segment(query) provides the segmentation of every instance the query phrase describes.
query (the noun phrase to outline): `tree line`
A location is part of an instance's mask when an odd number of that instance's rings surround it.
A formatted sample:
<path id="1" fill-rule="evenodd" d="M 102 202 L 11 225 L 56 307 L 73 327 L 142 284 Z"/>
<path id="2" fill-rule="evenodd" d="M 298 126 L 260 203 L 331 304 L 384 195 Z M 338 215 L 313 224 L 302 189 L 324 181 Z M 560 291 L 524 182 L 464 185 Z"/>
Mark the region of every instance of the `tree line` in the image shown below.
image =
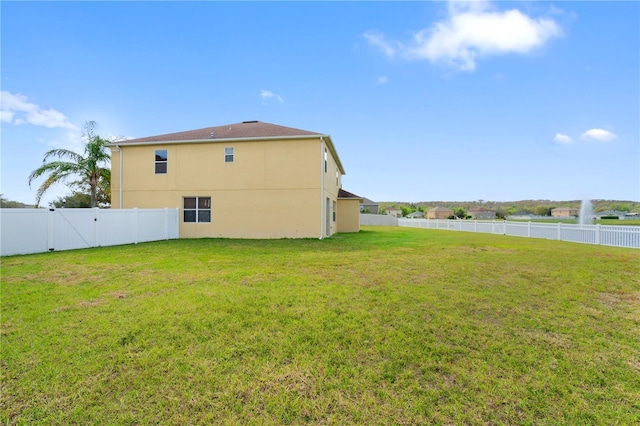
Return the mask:
<path id="1" fill-rule="evenodd" d="M 430 209 L 434 207 L 445 207 L 451 209 L 457 218 L 467 218 L 469 209 L 478 208 L 484 208 L 496 211 L 496 217 L 502 219 L 508 216 L 518 214 L 545 216 L 551 216 L 551 210 L 557 208 L 564 207 L 580 209 L 582 200 L 553 201 L 549 200 L 525 200 L 500 202 L 492 201 L 479 200 L 475 201 L 422 201 L 417 203 L 405 202 L 379 202 L 379 213 L 383 214 L 386 208 L 401 208 L 403 216 L 419 211 L 426 213 Z M 610 210 L 626 212 L 640 212 L 640 202 L 621 200 L 607 200 L 598 199 L 591 200 L 595 213 Z"/>

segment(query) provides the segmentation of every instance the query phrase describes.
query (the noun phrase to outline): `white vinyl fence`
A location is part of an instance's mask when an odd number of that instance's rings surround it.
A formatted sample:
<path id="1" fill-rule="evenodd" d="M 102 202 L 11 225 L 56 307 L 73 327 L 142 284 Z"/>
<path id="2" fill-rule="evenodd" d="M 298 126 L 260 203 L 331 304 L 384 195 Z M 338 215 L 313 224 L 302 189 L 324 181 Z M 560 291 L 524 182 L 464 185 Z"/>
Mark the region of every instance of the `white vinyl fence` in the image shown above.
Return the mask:
<path id="1" fill-rule="evenodd" d="M 499 221 L 451 220 L 403 219 L 398 219 L 398 226 L 439 229 L 488 233 L 566 241 L 572 242 L 632 248 L 640 248 L 640 226 L 585 225 L 560 223 L 546 223 Z"/>
<path id="2" fill-rule="evenodd" d="M 370 214 L 366 213 L 366 214 L 360 213 L 360 224 L 366 226 L 370 225 L 377 226 L 398 226 L 398 219 L 395 217 L 390 215 Z"/>
<path id="3" fill-rule="evenodd" d="M 0 252 L 1 256 L 104 246 L 108 246 L 179 238 L 179 209 L 93 209 L 0 209 Z"/>

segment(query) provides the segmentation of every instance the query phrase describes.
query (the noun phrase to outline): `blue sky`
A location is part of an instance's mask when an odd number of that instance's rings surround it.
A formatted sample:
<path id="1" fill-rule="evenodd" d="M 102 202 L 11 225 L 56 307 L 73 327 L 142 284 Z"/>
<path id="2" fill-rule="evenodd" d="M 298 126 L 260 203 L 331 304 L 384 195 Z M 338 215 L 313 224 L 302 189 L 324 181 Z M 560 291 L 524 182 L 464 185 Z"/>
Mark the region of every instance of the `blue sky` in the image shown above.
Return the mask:
<path id="1" fill-rule="evenodd" d="M 101 136 L 141 137 L 252 120 L 256 120 L 330 134 L 346 169 L 343 188 L 376 201 L 446 201 L 546 199 L 561 200 L 590 198 L 640 201 L 640 2 L 245 2 L 1 2 L 2 171 L 1 192 L 9 199 L 33 203 L 38 182 L 29 190 L 26 177 L 41 164 L 43 154 L 54 146 L 81 150 L 80 128 L 87 120 L 97 120 Z M 44 204 L 68 191 L 62 185 L 43 198 Z"/>

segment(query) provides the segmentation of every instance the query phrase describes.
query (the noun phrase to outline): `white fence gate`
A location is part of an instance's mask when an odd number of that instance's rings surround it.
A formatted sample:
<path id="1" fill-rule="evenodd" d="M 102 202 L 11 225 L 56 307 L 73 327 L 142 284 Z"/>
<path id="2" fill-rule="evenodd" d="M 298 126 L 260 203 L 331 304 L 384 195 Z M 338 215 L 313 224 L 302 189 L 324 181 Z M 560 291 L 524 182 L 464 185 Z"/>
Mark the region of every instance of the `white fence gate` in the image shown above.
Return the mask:
<path id="1" fill-rule="evenodd" d="M 398 219 L 398 226 L 478 232 L 548 239 L 582 243 L 632 248 L 640 248 L 640 226 L 587 225 L 559 223 L 545 223 L 498 221 L 454 220 Z"/>
<path id="2" fill-rule="evenodd" d="M 94 209 L 0 209 L 0 252 L 1 256 L 104 246 L 108 246 L 179 238 L 179 209 Z"/>

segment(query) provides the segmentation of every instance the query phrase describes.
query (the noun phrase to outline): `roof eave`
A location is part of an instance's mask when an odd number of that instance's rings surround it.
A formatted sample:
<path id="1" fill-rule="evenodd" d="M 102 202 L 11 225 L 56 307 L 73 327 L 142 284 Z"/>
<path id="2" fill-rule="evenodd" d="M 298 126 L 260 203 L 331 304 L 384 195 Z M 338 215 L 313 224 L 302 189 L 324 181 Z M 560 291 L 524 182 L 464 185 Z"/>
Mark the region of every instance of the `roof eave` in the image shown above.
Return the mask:
<path id="1" fill-rule="evenodd" d="M 272 140 L 283 140 L 308 139 L 329 138 L 328 135 L 317 134 L 319 135 L 305 135 L 283 136 L 244 137 L 240 138 L 222 138 L 200 139 L 172 140 L 158 140 L 142 141 L 138 142 L 134 141 L 127 141 L 115 142 L 107 144 L 104 146 L 111 147 L 136 146 L 147 145 L 159 145 L 176 144 L 199 143 L 238 142 Z"/>

